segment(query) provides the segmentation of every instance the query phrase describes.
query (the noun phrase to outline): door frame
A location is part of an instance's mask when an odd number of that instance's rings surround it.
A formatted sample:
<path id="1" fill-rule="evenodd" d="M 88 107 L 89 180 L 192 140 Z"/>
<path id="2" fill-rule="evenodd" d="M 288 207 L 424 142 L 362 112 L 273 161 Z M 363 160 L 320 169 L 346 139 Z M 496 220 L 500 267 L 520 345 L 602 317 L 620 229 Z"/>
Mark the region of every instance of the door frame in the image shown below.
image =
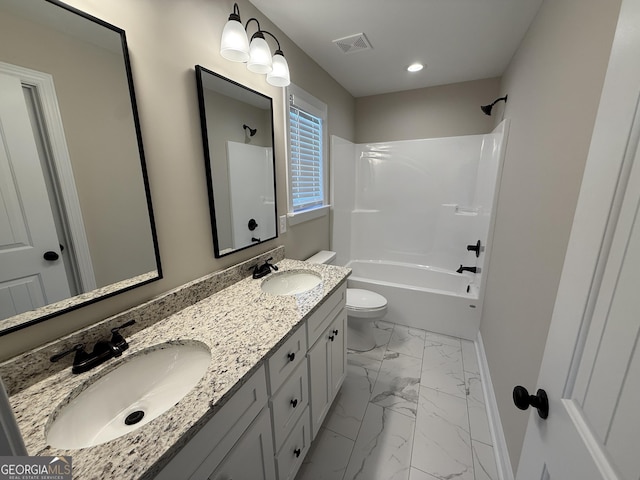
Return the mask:
<path id="1" fill-rule="evenodd" d="M 37 93 L 43 124 L 51 155 L 52 166 L 55 170 L 55 177 L 53 181 L 57 184 L 64 204 L 59 206 L 64 212 L 63 218 L 71 238 L 71 243 L 68 247 L 73 250 L 73 267 L 77 274 L 80 283 L 81 293 L 91 291 L 97 287 L 81 210 L 63 125 L 52 75 L 12 64 L 0 62 L 0 73 L 19 78 L 21 83 L 34 89 Z"/>

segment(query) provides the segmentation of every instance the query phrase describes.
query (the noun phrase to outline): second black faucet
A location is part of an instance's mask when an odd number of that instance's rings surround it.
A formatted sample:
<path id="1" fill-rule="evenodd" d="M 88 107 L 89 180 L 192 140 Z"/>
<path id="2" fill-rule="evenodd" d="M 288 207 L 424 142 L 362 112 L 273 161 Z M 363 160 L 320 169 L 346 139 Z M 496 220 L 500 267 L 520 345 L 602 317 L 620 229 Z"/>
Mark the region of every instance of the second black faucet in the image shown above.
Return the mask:
<path id="1" fill-rule="evenodd" d="M 253 267 L 249 267 L 254 270 L 252 275 L 253 279 L 258 279 L 263 277 L 269 274 L 271 270 L 275 271 L 279 270 L 277 266 L 270 263 L 269 262 L 274 259 L 271 257 L 266 260 L 264 264 L 259 266 L 257 264 Z"/>

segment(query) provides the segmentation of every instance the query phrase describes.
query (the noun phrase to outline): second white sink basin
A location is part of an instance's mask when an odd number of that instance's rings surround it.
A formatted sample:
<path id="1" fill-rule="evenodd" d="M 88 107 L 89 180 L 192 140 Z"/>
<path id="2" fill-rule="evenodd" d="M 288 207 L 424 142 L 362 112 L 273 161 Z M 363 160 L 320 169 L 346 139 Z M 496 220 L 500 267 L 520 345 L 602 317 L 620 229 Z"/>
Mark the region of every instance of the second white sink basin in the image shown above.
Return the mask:
<path id="1" fill-rule="evenodd" d="M 196 341 L 182 344 L 162 344 L 142 351 L 125 360 L 119 367 L 98 379 L 72 398 L 54 412 L 46 430 L 46 442 L 53 447 L 64 449 L 77 449 L 102 444 L 135 430 L 148 423 L 175 405 L 198 383 L 209 367 L 211 352 L 205 344 Z"/>
<path id="2" fill-rule="evenodd" d="M 319 285 L 322 281 L 321 276 L 315 272 L 299 270 L 290 270 L 273 274 L 261 283 L 261 289 L 266 292 L 276 295 L 292 295 L 306 292 Z"/>

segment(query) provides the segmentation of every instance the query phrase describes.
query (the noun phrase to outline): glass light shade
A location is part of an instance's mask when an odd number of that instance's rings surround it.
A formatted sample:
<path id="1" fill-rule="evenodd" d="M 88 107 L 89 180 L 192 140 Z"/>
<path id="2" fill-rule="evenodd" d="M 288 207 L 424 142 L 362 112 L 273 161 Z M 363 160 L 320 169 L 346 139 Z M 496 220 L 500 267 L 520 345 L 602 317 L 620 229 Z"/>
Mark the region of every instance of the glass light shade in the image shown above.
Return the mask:
<path id="1" fill-rule="evenodd" d="M 249 54 L 249 59 L 247 65 L 247 69 L 255 73 L 264 74 L 268 73 L 272 71 L 272 61 L 271 52 L 265 38 L 255 37 L 251 40 Z"/>
<path id="2" fill-rule="evenodd" d="M 269 73 L 268 72 L 266 79 L 269 84 L 278 87 L 287 87 L 290 83 L 290 75 L 287 61 L 282 53 L 279 51 L 273 56 L 272 63 L 273 70 Z"/>
<path id="3" fill-rule="evenodd" d="M 245 30 L 241 23 L 238 21 L 230 19 L 225 25 L 222 35 L 220 53 L 222 57 L 228 60 L 236 62 L 245 62 L 249 60 L 249 44 Z"/>

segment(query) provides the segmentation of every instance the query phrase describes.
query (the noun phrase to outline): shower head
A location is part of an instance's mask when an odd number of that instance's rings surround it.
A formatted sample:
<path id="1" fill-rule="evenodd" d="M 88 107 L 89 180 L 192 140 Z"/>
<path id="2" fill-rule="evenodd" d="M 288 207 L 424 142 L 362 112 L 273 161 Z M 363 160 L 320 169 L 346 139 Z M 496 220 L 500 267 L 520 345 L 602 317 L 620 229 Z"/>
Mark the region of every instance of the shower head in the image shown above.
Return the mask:
<path id="1" fill-rule="evenodd" d="M 491 116 L 492 109 L 492 105 L 484 105 L 480 107 L 481 109 L 486 115 Z"/>
<path id="2" fill-rule="evenodd" d="M 484 105 L 480 107 L 483 112 L 484 113 L 489 116 L 491 116 L 492 111 L 492 107 L 498 102 L 504 100 L 506 104 L 508 95 L 504 95 L 506 96 L 496 99 L 495 101 L 488 105 Z"/>
<path id="3" fill-rule="evenodd" d="M 253 129 L 248 126 L 249 125 L 244 124 L 243 127 L 244 129 L 248 131 L 249 136 L 252 137 L 257 133 L 257 129 Z"/>

